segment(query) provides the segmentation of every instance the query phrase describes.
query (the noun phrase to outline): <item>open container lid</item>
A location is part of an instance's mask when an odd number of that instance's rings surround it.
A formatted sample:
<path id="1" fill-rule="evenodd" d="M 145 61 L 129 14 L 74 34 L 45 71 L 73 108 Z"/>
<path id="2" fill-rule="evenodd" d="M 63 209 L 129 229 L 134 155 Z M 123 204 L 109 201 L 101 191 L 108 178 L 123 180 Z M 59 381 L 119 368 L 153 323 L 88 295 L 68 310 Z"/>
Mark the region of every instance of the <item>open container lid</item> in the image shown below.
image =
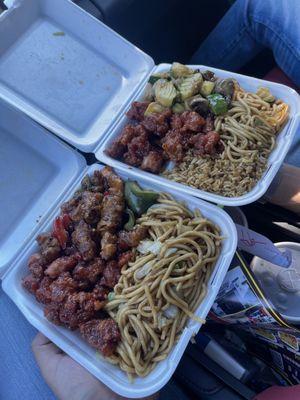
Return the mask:
<path id="1" fill-rule="evenodd" d="M 50 134 L 43 128 L 13 107 L 0 100 L 0 206 L 1 213 L 0 221 L 0 279 L 11 264 L 19 255 L 26 242 L 33 237 L 38 229 L 65 192 L 86 165 L 84 158 Z"/>
<path id="2" fill-rule="evenodd" d="M 99 21 L 68 0 L 15 0 L 0 17 L 0 97 L 17 107 L 54 133 L 81 150 L 90 152 L 99 144 L 109 128 L 114 123 L 138 88 L 147 80 L 154 63 L 151 58 Z"/>

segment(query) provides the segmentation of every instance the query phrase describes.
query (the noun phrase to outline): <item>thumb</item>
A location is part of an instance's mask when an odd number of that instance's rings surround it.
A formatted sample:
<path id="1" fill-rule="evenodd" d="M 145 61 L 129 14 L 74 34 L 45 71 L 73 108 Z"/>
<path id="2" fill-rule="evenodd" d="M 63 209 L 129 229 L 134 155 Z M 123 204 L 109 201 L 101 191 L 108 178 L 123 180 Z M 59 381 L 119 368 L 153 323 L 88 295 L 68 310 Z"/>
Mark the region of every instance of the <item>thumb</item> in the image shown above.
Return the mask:
<path id="1" fill-rule="evenodd" d="M 60 355 L 62 354 L 62 351 L 55 345 L 46 337 L 41 333 L 38 333 L 34 339 L 32 343 L 32 350 L 34 354 L 35 358 L 41 369 L 43 369 L 43 366 L 49 364 L 50 359 Z"/>

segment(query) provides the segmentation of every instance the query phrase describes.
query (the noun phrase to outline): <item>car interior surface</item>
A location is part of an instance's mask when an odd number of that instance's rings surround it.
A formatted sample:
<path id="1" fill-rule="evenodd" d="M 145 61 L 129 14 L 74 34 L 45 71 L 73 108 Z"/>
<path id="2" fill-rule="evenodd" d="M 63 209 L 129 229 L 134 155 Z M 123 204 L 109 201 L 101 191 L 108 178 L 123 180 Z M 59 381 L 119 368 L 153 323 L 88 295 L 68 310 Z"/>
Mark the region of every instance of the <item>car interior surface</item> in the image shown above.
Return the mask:
<path id="1" fill-rule="evenodd" d="M 152 57 L 156 64 L 173 61 L 177 61 L 187 65 L 198 47 L 234 2 L 233 0 L 98 0 L 72 0 L 80 7 L 107 25 L 136 46 Z M 227 371 L 206 355 L 196 346 L 190 343 L 174 375 L 168 384 L 161 391 L 160 398 L 164 400 L 186 400 L 190 399 L 209 400 L 226 400 L 253 399 L 256 393 L 247 385 L 247 380 L 242 382 Z M 250 228 L 261 233 L 274 242 L 292 241 L 299 242 L 300 238 L 300 224 L 295 214 L 280 207 L 269 203 L 264 198 L 252 204 L 243 206 L 242 209 L 248 220 Z M 262 78 L 276 66 L 273 56 L 269 50 L 264 50 L 253 60 L 238 72 L 244 74 Z M 248 361 L 242 353 L 236 355 L 229 346 L 226 351 L 233 354 L 252 371 L 256 371 L 256 367 L 250 356 Z M 87 157 L 91 164 L 95 160 L 90 153 Z M 0 13 L 3 5 L 0 0 Z M 217 334 L 222 334 L 222 328 Z"/>

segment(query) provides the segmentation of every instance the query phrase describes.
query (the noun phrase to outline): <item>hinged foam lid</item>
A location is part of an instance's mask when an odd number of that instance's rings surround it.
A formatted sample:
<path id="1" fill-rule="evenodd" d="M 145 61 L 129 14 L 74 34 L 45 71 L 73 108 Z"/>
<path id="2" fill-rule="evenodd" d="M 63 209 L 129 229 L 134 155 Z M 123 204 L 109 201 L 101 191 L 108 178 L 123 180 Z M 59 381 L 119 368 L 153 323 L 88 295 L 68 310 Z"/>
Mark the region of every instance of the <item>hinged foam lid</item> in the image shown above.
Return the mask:
<path id="1" fill-rule="evenodd" d="M 102 23 L 68 0 L 15 0 L 12 6 L 0 16 L 0 96 L 76 147 L 84 151 L 92 151 L 99 143 L 139 87 L 146 81 L 154 63 L 152 59 Z"/>
<path id="2" fill-rule="evenodd" d="M 19 254 L 27 241 L 32 237 L 65 192 L 86 165 L 83 157 L 61 142 L 43 128 L 22 113 L 0 99 L 0 278 Z"/>

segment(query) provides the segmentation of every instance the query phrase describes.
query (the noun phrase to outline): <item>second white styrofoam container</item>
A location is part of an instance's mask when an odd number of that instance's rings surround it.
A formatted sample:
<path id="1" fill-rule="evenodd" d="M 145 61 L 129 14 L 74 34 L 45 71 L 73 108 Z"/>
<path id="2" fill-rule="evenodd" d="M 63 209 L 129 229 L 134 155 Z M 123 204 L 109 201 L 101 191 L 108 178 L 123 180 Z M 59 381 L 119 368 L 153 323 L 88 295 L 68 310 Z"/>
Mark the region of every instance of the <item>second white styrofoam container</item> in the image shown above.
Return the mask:
<path id="1" fill-rule="evenodd" d="M 15 0 L 9 9 L 0 15 L 0 97 L 20 110 L 80 150 L 88 152 L 95 152 L 99 161 L 125 170 L 133 168 L 106 155 L 104 150 L 120 134 L 122 127 L 129 121 L 124 114 L 128 110 L 133 99 L 142 99 L 146 83 L 150 75 L 170 68 L 170 64 L 161 64 L 155 67 L 152 59 L 108 27 L 85 12 L 69 0 Z M 237 206 L 251 203 L 259 198 L 265 193 L 280 167 L 289 148 L 300 121 L 300 102 L 298 94 L 292 89 L 283 85 L 209 67 L 219 78 L 234 77 L 246 90 L 256 91 L 259 86 L 268 86 L 275 96 L 282 99 L 290 105 L 290 117 L 287 124 L 277 137 L 277 146 L 270 155 L 267 168 L 261 179 L 250 192 L 242 196 L 229 198 L 198 189 L 134 168 L 137 176 L 147 176 L 152 182 L 159 181 L 167 187 L 219 204 L 230 206 Z M 208 69 L 206 67 L 197 65 L 192 68 Z"/>
<path id="2" fill-rule="evenodd" d="M 55 204 L 86 165 L 85 159 L 78 153 L 59 141 L 52 135 L 34 121 L 4 101 L 0 99 L 0 207 L 1 211 L 0 224 L 0 279 L 9 266 L 13 263 L 20 251 L 46 220 L 49 212 L 54 208 Z"/>
<path id="3" fill-rule="evenodd" d="M 103 358 L 96 357 L 96 352 L 82 339 L 78 333 L 52 324 L 43 315 L 43 305 L 39 304 L 21 285 L 22 278 L 28 274 L 27 262 L 30 255 L 37 251 L 37 246 L 33 237 L 26 246 L 22 248 L 15 262 L 3 276 L 3 289 L 12 299 L 22 312 L 29 322 L 74 359 L 115 392 L 123 396 L 131 398 L 138 398 L 150 395 L 156 392 L 164 386 L 173 374 L 192 336 L 196 334 L 202 325 L 197 322 L 190 320 L 184 329 L 177 344 L 173 348 L 168 357 L 163 361 L 147 376 L 143 378 L 136 378 L 131 384 L 125 374 L 116 366 L 110 364 Z M 172 194 L 178 200 L 185 201 L 190 209 L 199 208 L 205 217 L 209 218 L 220 227 L 221 233 L 224 238 L 220 255 L 209 280 L 207 294 L 196 311 L 197 316 L 205 319 L 211 307 L 230 264 L 236 248 L 237 240 L 235 227 L 231 219 L 222 209 L 206 202 L 175 191 L 160 184 L 149 182 L 145 177 L 137 177 L 134 171 L 127 171 L 115 170 L 124 179 L 134 179 L 143 187 L 158 191 L 166 191 Z M 84 174 L 91 173 L 96 169 L 104 168 L 99 163 L 92 166 L 84 168 L 72 185 L 59 200 L 59 204 L 72 196 L 79 184 Z M 35 234 L 51 229 L 52 222 L 55 216 L 59 214 L 59 205 L 57 204 L 55 209 L 51 212 L 45 222 Z"/>
<path id="4" fill-rule="evenodd" d="M 202 71 L 208 69 L 214 72 L 220 78 L 233 78 L 237 80 L 243 88 L 251 92 L 255 92 L 261 86 L 267 87 L 271 90 L 272 94 L 286 102 L 290 108 L 290 115 L 287 123 L 277 137 L 276 142 L 276 146 L 270 155 L 266 171 L 251 191 L 241 196 L 235 197 L 227 197 L 194 188 L 190 186 L 172 181 L 161 176 L 150 173 L 123 163 L 108 156 L 105 151 L 109 146 L 120 134 L 124 126 L 129 123 L 129 119 L 124 115 L 106 137 L 96 151 L 96 156 L 98 160 L 114 167 L 125 169 L 131 169 L 135 171 L 137 175 L 141 177 L 146 176 L 153 182 L 157 181 L 166 187 L 171 188 L 175 188 L 180 192 L 201 198 L 212 202 L 218 204 L 229 206 L 239 206 L 251 203 L 262 197 L 267 190 L 280 167 L 292 143 L 295 132 L 299 129 L 300 117 L 300 96 L 292 89 L 284 85 L 218 69 L 199 65 L 191 65 L 190 68 L 198 68 Z M 154 69 L 153 73 L 161 72 L 169 69 L 172 64 L 160 64 Z M 135 97 L 135 100 L 143 100 L 145 91 L 145 85 Z M 128 103 L 126 111 L 131 107 Z"/>

